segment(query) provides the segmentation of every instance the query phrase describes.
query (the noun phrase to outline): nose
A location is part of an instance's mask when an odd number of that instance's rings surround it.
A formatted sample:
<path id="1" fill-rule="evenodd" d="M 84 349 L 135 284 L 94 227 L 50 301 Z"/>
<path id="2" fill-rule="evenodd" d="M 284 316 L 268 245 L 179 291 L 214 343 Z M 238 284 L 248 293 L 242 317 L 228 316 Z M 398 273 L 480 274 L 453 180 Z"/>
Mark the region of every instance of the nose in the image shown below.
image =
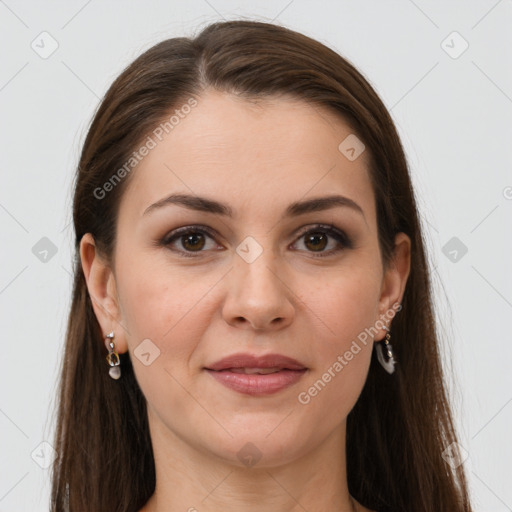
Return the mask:
<path id="1" fill-rule="evenodd" d="M 295 314 L 295 308 L 293 304 L 294 293 L 282 272 L 279 276 L 275 258 L 270 250 L 264 250 L 256 260 L 249 263 L 235 253 L 233 267 L 227 276 L 227 291 L 222 310 L 223 317 L 228 324 L 236 327 L 260 331 L 269 330 L 279 330 L 291 324 Z"/>

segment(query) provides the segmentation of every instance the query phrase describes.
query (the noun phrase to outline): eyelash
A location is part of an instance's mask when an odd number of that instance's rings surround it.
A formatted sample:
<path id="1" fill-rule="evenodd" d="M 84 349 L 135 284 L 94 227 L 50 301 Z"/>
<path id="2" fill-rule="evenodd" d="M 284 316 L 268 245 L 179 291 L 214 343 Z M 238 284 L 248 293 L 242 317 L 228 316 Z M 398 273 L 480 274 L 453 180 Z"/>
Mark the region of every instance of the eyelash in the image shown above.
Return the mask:
<path id="1" fill-rule="evenodd" d="M 318 224 L 303 231 L 298 236 L 298 240 L 308 234 L 319 232 L 326 234 L 331 237 L 343 246 L 328 251 L 323 253 L 316 253 L 313 251 L 308 251 L 316 258 L 322 258 L 330 256 L 344 249 L 349 249 L 353 248 L 353 244 L 350 238 L 342 231 L 330 224 Z M 207 235 L 213 239 L 215 234 L 209 227 L 197 225 L 199 226 L 188 226 L 175 230 L 167 235 L 160 241 L 160 245 L 168 247 L 172 242 L 187 234 L 198 233 Z M 169 249 L 185 257 L 198 257 L 203 251 L 185 251 L 174 249 Z"/>

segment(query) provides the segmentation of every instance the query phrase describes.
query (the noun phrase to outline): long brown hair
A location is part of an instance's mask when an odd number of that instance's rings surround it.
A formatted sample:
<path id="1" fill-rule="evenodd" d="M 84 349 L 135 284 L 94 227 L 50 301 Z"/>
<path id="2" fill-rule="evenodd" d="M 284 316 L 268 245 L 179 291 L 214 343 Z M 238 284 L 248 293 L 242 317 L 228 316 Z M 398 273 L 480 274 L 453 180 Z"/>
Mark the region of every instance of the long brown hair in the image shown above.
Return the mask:
<path id="1" fill-rule="evenodd" d="M 376 200 L 379 243 L 384 267 L 390 262 L 396 233 L 405 232 L 412 241 L 411 268 L 400 312 L 393 320 L 393 347 L 399 364 L 394 375 L 388 375 L 373 358 L 366 384 L 347 420 L 347 467 L 349 491 L 363 506 L 380 511 L 413 512 L 471 512 L 463 465 L 453 468 L 443 459 L 443 452 L 457 440 L 443 375 L 432 303 L 432 289 L 416 202 L 403 149 L 391 117 L 371 85 L 351 63 L 318 41 L 283 27 L 257 21 L 232 21 L 210 24 L 194 38 L 172 38 L 155 45 L 130 64 L 112 84 L 94 116 L 81 153 L 76 175 L 73 209 L 75 240 L 74 283 L 61 376 L 55 442 L 58 455 L 52 471 L 51 511 L 138 512 L 155 490 L 155 470 L 145 400 L 135 377 L 128 353 L 121 355 L 123 377 L 115 383 L 108 375 L 103 337 L 93 310 L 79 259 L 79 243 L 85 232 L 93 234 L 98 250 L 112 263 L 119 201 L 132 174 L 126 173 L 103 200 L 97 193 L 130 158 L 141 142 L 176 108 L 210 88 L 251 99 L 287 94 L 339 114 L 363 142 L 371 155 L 370 175 Z"/>

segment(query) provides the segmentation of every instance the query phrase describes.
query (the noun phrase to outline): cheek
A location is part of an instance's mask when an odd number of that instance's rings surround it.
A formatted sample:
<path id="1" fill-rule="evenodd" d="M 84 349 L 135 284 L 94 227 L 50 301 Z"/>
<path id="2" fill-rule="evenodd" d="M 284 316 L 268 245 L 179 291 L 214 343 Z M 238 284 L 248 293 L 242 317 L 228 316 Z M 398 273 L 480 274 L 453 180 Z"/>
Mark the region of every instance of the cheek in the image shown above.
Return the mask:
<path id="1" fill-rule="evenodd" d="M 328 416 L 335 422 L 336 418 L 345 417 L 353 407 L 365 383 L 370 363 L 373 346 L 374 327 L 380 294 L 380 278 L 378 272 L 371 272 L 369 267 L 354 267 L 323 281 L 324 285 L 305 295 L 303 299 L 308 309 L 316 313 L 310 317 L 318 320 L 318 334 L 315 338 L 315 355 L 316 365 L 308 379 L 301 388 L 302 393 L 298 401 L 311 412 L 317 409 L 318 414 L 330 410 L 333 414 Z"/>
<path id="2" fill-rule="evenodd" d="M 171 266 L 162 264 L 155 258 L 143 254 L 138 257 L 126 258 L 118 264 L 118 289 L 123 319 L 130 327 L 130 333 L 131 337 L 138 336 L 153 337 L 157 340 L 163 340 L 168 337 L 193 310 L 216 282 L 206 274 L 200 279 L 190 275 L 190 271 L 186 269 L 178 269 Z"/>
<path id="3" fill-rule="evenodd" d="M 204 311 L 205 297 L 215 281 L 208 276 L 202 278 L 193 278 L 185 271 L 178 272 L 168 266 L 157 266 L 153 260 L 151 265 L 134 258 L 120 264 L 118 274 L 119 284 L 118 289 L 122 313 L 122 320 L 128 331 L 127 337 L 131 360 L 137 381 L 148 402 L 158 411 L 181 410 L 191 401 L 183 386 L 189 377 L 189 363 L 192 356 L 209 325 L 208 318 Z"/>
<path id="4" fill-rule="evenodd" d="M 355 267 L 345 268 L 341 271 L 324 276 L 320 283 L 305 283 L 302 289 L 307 290 L 300 298 L 313 314 L 312 319 L 317 321 L 321 340 L 328 342 L 327 346 L 333 346 L 341 349 L 347 341 L 354 339 L 366 328 L 370 328 L 375 323 L 380 295 L 380 279 L 378 273 L 370 271 L 369 268 Z"/>
<path id="5" fill-rule="evenodd" d="M 189 357 L 194 348 L 194 340 L 198 340 L 208 324 L 208 317 L 200 314 L 203 310 L 209 293 L 216 281 L 212 276 L 194 277 L 186 270 L 173 268 L 169 265 L 161 265 L 152 261 L 146 261 L 142 258 L 132 258 L 119 262 L 118 279 L 118 291 L 121 308 L 122 320 L 127 329 L 128 344 L 133 353 L 143 340 L 150 339 L 158 348 L 162 356 L 172 350 L 172 358 L 167 358 L 171 364 Z"/>
<path id="6" fill-rule="evenodd" d="M 301 410 L 304 419 L 315 427 L 315 434 L 326 433 L 330 431 L 346 418 L 356 403 L 364 386 L 368 373 L 371 357 L 372 343 L 356 343 L 350 343 L 331 354 L 331 356 L 322 368 L 315 368 L 315 372 L 310 377 L 301 387 L 297 396 L 298 406 Z M 322 417 L 322 422 L 318 423 L 318 417 Z"/>

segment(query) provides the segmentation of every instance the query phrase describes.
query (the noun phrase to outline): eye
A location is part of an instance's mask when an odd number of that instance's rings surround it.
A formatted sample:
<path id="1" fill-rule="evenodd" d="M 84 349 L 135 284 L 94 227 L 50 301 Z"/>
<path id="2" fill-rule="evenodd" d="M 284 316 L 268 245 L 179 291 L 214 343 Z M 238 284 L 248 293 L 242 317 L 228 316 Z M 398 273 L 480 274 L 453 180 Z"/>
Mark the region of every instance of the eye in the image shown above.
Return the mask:
<path id="1" fill-rule="evenodd" d="M 215 242 L 208 248 L 207 239 L 213 240 L 213 233 L 209 228 L 189 226 L 174 231 L 165 237 L 162 241 L 162 245 L 169 247 L 174 245 L 179 247 L 170 247 L 172 250 L 177 252 L 186 257 L 194 257 L 194 253 L 198 253 L 203 252 L 203 249 L 214 249 L 216 246 Z"/>
<path id="2" fill-rule="evenodd" d="M 299 239 L 304 241 L 303 243 L 306 248 L 307 252 L 313 252 L 315 257 L 325 257 L 338 252 L 343 249 L 350 249 L 353 245 L 350 239 L 343 231 L 339 230 L 332 225 L 318 225 L 309 229 L 301 234 Z M 325 250 L 330 244 L 331 248 L 327 250 Z"/>
<path id="3" fill-rule="evenodd" d="M 196 257 L 206 250 L 214 250 L 217 246 L 214 240 L 215 234 L 211 229 L 205 226 L 187 226 L 173 231 L 161 240 L 161 245 L 167 247 L 185 257 Z M 332 225 L 326 225 L 320 224 L 301 232 L 303 233 L 299 235 L 299 240 L 304 239 L 304 245 L 307 252 L 315 253 L 313 257 L 326 257 L 345 249 L 349 249 L 353 247 L 352 242 L 346 234 Z M 212 242 L 208 245 L 208 239 Z M 330 245 L 330 249 L 324 250 Z"/>

